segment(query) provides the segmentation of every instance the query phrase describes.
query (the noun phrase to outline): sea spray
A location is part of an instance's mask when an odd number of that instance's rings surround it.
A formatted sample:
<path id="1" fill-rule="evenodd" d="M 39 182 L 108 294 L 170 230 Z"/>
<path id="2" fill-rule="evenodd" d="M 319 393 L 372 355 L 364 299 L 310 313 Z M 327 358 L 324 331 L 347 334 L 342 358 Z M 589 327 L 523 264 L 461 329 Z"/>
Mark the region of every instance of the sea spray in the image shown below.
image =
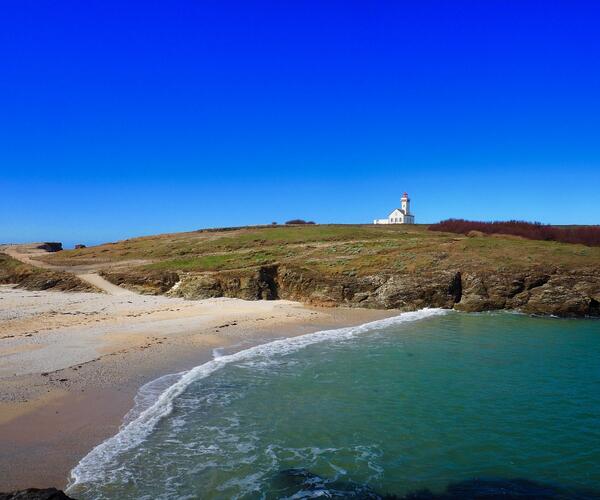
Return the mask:
<path id="1" fill-rule="evenodd" d="M 67 490 L 71 491 L 78 485 L 93 481 L 103 481 L 107 476 L 107 467 L 118 455 L 141 444 L 161 420 L 172 412 L 174 400 L 186 390 L 193 382 L 207 377 L 229 364 L 261 357 L 267 359 L 273 356 L 284 356 L 314 344 L 329 340 L 342 340 L 351 338 L 359 334 L 400 324 L 446 314 L 448 310 L 427 308 L 417 311 L 403 313 L 397 316 L 356 326 L 318 332 L 274 341 L 253 347 L 228 355 L 221 356 L 181 374 L 174 374 L 157 379 L 158 385 L 171 377 L 174 382 L 160 393 L 153 404 L 149 404 L 147 396 L 155 394 L 156 383 L 145 384 L 142 398 L 138 398 L 138 402 L 117 434 L 97 446 L 85 456 L 71 472 L 71 479 Z"/>

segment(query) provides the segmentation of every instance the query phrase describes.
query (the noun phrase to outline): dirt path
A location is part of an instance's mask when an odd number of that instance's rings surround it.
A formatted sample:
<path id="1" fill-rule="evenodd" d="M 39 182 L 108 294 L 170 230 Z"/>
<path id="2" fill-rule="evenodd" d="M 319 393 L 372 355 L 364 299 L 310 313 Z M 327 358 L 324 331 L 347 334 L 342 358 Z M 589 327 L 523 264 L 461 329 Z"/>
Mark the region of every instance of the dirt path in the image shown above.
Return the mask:
<path id="1" fill-rule="evenodd" d="M 77 274 L 78 278 L 87 282 L 93 285 L 107 293 L 111 295 L 125 296 L 126 295 L 138 295 L 134 292 L 126 289 L 109 282 L 97 273 L 88 273 L 84 274 Z"/>
<path id="2" fill-rule="evenodd" d="M 0 246 L 0 251 L 19 261 L 32 266 L 57 271 L 63 271 L 62 267 L 44 263 L 33 259 L 33 257 L 48 253 L 44 250 L 35 248 L 35 245 L 6 245 L 1 247 Z"/>
<path id="3" fill-rule="evenodd" d="M 45 269 L 72 273 L 82 280 L 93 285 L 108 294 L 121 296 L 128 295 L 137 295 L 136 293 L 113 284 L 106 280 L 93 270 L 89 270 L 86 265 L 86 270 L 79 270 L 62 266 L 55 266 L 34 258 L 37 256 L 47 254 L 45 250 L 37 248 L 35 244 L 31 245 L 8 245 L 0 247 L 0 251 L 26 264 L 36 267 Z"/>

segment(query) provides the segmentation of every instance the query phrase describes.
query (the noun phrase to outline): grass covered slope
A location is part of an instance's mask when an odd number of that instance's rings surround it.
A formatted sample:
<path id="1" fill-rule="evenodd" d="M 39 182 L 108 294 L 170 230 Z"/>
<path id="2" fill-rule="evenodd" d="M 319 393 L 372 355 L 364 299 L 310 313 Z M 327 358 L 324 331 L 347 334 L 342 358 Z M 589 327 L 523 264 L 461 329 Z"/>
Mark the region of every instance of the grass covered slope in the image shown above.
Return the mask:
<path id="1" fill-rule="evenodd" d="M 62 291 L 95 292 L 99 292 L 99 290 L 70 273 L 37 268 L 19 261 L 3 253 L 0 253 L 0 284 L 15 284 L 22 288 L 30 290 L 46 290 L 50 289 Z"/>
<path id="2" fill-rule="evenodd" d="M 600 249 L 577 245 L 568 245 L 555 242 L 535 241 L 506 237 L 468 236 L 428 231 L 426 226 L 323 225 L 245 228 L 232 230 L 189 232 L 137 238 L 99 246 L 50 254 L 44 257 L 45 262 L 64 266 L 134 260 L 148 261 L 139 269 L 181 271 L 217 271 L 280 263 L 292 263 L 328 273 L 355 273 L 363 275 L 383 271 L 395 272 L 399 271 L 414 272 L 429 270 L 433 266 L 444 268 L 463 267 L 501 268 L 505 266 L 527 268 L 537 265 L 550 265 L 581 268 L 600 264 Z"/>
<path id="3" fill-rule="evenodd" d="M 431 231 L 426 226 L 324 225 L 241 227 L 229 230 L 210 230 L 137 238 L 100 246 L 51 254 L 43 257 L 48 263 L 64 265 L 119 263 L 121 270 L 102 273 L 111 281 L 150 293 L 176 293 L 190 298 L 222 295 L 246 298 L 291 298 L 319 304 L 373 307 L 396 307 L 408 309 L 424 306 L 459 307 L 469 310 L 479 310 L 512 307 L 527 309 L 541 292 L 556 291 L 558 284 L 552 281 L 560 278 L 561 287 L 572 295 L 575 285 L 564 281 L 570 276 L 585 288 L 562 313 L 594 311 L 600 294 L 597 290 L 600 261 L 600 248 L 546 241 L 534 241 L 507 236 L 465 235 Z M 558 297 L 538 297 L 538 302 L 553 302 L 544 312 L 561 313 Z M 128 260 L 133 263 L 123 270 Z"/>

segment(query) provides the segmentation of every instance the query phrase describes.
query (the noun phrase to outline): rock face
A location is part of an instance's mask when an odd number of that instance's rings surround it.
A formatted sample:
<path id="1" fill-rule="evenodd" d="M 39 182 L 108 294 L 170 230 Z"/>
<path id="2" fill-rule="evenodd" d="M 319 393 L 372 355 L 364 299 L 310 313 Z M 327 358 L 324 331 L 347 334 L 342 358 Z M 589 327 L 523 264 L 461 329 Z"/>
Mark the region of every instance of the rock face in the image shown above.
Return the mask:
<path id="1" fill-rule="evenodd" d="M 36 248 L 45 250 L 48 252 L 57 252 L 63 250 L 62 243 L 58 242 L 45 242 L 41 244 Z"/>
<path id="2" fill-rule="evenodd" d="M 68 496 L 63 492 L 54 488 L 40 489 L 30 488 L 32 489 L 28 489 L 7 493 L 0 493 L 0 500 L 75 500 Z"/>
<path id="3" fill-rule="evenodd" d="M 225 271 L 216 273 L 210 273 L 186 274 L 182 275 L 180 284 L 168 294 L 171 295 L 191 299 L 198 299 L 220 297 L 226 297 L 239 298 L 247 300 L 271 300 L 282 298 L 278 294 L 279 287 L 277 282 L 278 266 L 265 266 L 242 272 Z"/>
<path id="4" fill-rule="evenodd" d="M 17 279 L 10 279 L 5 283 L 16 283 L 19 288 L 23 288 L 29 290 L 48 290 L 76 292 L 101 292 L 91 285 L 83 281 L 76 276 L 66 272 L 59 272 L 43 270 L 39 270 L 22 276 Z"/>
<path id="5" fill-rule="evenodd" d="M 516 309 L 528 313 L 560 316 L 565 317 L 600 316 L 600 272 L 578 272 L 553 269 L 543 271 L 539 270 L 525 273 L 501 273 L 486 275 L 470 273 L 463 276 L 463 296 L 455 308 L 465 311 L 479 311 L 499 309 Z"/>
<path id="6" fill-rule="evenodd" d="M 470 312 L 504 309 L 515 309 L 528 313 L 569 317 L 600 316 L 600 271 L 568 271 L 557 269 L 540 269 L 523 272 L 466 272 L 441 270 L 424 273 L 380 274 L 365 276 L 341 275 L 328 275 L 304 268 L 272 265 L 241 271 L 230 271 L 180 274 L 178 285 L 170 290 L 169 295 L 192 299 L 219 297 L 234 297 L 249 300 L 289 299 L 322 306 L 337 306 L 411 310 L 427 307 L 453 308 Z M 172 276 L 167 282 L 174 282 Z"/>
<path id="7" fill-rule="evenodd" d="M 425 275 L 390 275 L 386 274 L 358 277 L 349 275 L 343 276 L 327 277 L 310 270 L 284 267 L 279 269 L 276 281 L 279 288 L 278 295 L 282 298 L 302 301 L 317 305 L 333 306 L 338 305 L 373 308 L 410 310 L 426 307 L 438 307 L 451 308 L 460 297 L 461 291 L 460 273 L 442 271 Z"/>
<path id="8" fill-rule="evenodd" d="M 115 285 L 122 286 L 137 292 L 150 295 L 157 295 L 166 293 L 180 280 L 179 276 L 176 272 L 168 271 L 138 271 L 134 270 L 130 271 L 115 271 L 108 270 L 100 272 L 100 275 Z"/>

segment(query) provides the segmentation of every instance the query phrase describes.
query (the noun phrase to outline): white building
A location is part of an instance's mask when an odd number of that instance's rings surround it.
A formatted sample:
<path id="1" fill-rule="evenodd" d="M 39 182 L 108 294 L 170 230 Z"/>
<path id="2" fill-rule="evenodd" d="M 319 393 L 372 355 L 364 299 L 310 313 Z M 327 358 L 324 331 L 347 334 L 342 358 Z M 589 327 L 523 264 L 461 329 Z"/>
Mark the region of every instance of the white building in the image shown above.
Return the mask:
<path id="1" fill-rule="evenodd" d="M 390 213 L 386 219 L 378 219 L 374 220 L 374 224 L 415 224 L 414 215 L 410 211 L 410 200 L 406 191 L 401 198 L 401 208 L 396 208 Z"/>

